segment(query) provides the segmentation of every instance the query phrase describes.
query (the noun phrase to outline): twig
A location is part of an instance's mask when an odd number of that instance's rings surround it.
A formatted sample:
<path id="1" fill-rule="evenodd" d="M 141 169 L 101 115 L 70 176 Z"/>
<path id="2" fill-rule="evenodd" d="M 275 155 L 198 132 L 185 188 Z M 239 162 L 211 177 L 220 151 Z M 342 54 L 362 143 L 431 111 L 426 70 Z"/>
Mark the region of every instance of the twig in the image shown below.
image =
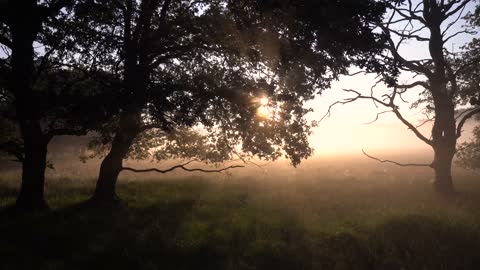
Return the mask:
<path id="1" fill-rule="evenodd" d="M 372 121 L 365 123 L 367 125 L 372 124 L 379 120 L 379 116 L 383 114 L 390 113 L 394 111 L 388 110 L 390 111 L 385 111 L 377 113 L 376 118 Z"/>

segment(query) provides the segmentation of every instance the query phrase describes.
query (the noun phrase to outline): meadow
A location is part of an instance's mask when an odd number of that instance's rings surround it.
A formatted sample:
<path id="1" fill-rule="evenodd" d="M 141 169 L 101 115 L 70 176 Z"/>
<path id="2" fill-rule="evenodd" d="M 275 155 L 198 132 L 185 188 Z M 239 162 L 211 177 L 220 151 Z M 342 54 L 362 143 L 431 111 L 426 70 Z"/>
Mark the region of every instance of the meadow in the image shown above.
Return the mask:
<path id="1" fill-rule="evenodd" d="M 4 209 L 0 217 L 0 269 L 399 269 L 480 269 L 480 182 L 474 174 L 457 174 L 456 182 L 458 193 L 456 197 L 447 199 L 435 195 L 429 182 L 429 172 L 415 171 L 385 167 L 365 171 L 336 169 L 325 165 L 325 167 L 276 170 L 262 174 L 256 173 L 234 176 L 199 175 L 189 176 L 122 176 L 117 193 L 123 200 L 122 205 L 92 209 L 82 204 L 90 196 L 95 184 L 94 178 L 77 179 L 72 177 L 49 176 L 45 193 L 52 210 L 27 216 L 11 216 L 4 210 L 13 203 L 18 189 L 18 181 L 14 176 L 6 174 L 0 179 L 0 209 Z"/>

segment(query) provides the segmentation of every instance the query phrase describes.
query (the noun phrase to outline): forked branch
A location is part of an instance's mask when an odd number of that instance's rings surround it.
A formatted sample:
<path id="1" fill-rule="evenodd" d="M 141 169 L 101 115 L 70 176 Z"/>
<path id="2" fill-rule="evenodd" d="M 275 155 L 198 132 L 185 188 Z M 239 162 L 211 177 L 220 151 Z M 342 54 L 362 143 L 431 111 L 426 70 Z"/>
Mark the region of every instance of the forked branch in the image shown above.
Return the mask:
<path id="1" fill-rule="evenodd" d="M 415 126 L 403 117 L 399 110 L 398 106 L 394 104 L 395 97 L 399 94 L 397 88 L 395 87 L 392 95 L 385 95 L 388 101 L 382 100 L 373 96 L 373 93 L 369 96 L 362 95 L 360 92 L 350 89 L 344 89 L 342 90 L 348 93 L 354 93 L 356 96 L 344 99 L 340 101 L 337 101 L 330 105 L 326 113 L 320 120 L 320 122 L 327 117 L 331 116 L 331 111 L 334 106 L 339 105 L 343 105 L 354 102 L 360 99 L 368 99 L 372 100 L 376 103 L 380 104 L 385 107 L 391 108 L 391 112 L 393 112 L 400 121 L 411 130 L 418 138 L 424 142 L 429 145 L 433 145 L 433 142 L 422 134 Z M 378 119 L 376 119 L 372 122 L 374 122 Z"/>

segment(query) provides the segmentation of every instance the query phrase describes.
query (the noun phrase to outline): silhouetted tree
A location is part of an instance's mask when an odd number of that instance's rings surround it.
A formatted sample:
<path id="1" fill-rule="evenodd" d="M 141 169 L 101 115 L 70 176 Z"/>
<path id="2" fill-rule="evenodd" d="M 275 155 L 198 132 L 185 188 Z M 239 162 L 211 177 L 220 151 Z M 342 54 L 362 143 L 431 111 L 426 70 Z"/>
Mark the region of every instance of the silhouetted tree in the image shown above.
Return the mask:
<path id="1" fill-rule="evenodd" d="M 165 132 L 171 132 L 182 126 L 192 126 L 201 122 L 204 127 L 212 129 L 228 123 L 230 129 L 254 130 L 254 126 L 259 128 L 257 134 L 245 133 L 244 138 L 248 136 L 252 137 L 250 144 L 244 144 L 260 154 L 278 157 L 280 152 L 268 144 L 258 143 L 259 133 L 268 126 L 266 121 L 255 120 L 256 110 L 254 99 L 268 93 L 270 86 L 264 79 L 254 78 L 255 72 L 260 70 L 258 61 L 249 60 L 250 64 L 245 63 L 251 55 L 242 44 L 237 44 L 240 33 L 231 32 L 235 27 L 223 12 L 223 6 L 209 1 L 131 1 L 111 3 L 110 6 L 94 1 L 87 1 L 77 7 L 77 14 L 90 29 L 86 29 L 87 40 L 97 40 L 96 46 L 105 46 L 104 40 L 108 40 L 107 46 L 112 46 L 122 72 L 117 73 L 123 82 L 120 102 L 122 111 L 108 129 L 101 130 L 105 143 L 109 144 L 109 150 L 102 163 L 93 201 L 110 201 L 115 199 L 115 186 L 118 175 L 123 169 L 122 163 L 138 135 L 151 129 L 160 129 Z M 292 108 L 297 108 L 285 125 L 293 123 L 297 126 L 298 135 L 297 148 L 289 151 L 297 160 L 310 154 L 305 135 L 308 131 L 308 125 L 301 119 L 305 111 L 291 102 Z M 271 133 L 270 138 L 280 140 L 283 133 Z M 234 115 L 243 121 L 236 124 Z M 238 140 L 241 134 L 230 136 Z M 85 43 L 84 48 L 91 47 L 91 43 Z M 218 28 L 219 21 L 223 23 L 222 28 Z M 97 13 L 89 12 L 96 7 Z M 268 138 L 264 137 L 262 142 L 267 142 Z M 227 50 L 221 46 L 229 46 Z M 113 37 L 111 33 L 119 34 Z"/>
<path id="2" fill-rule="evenodd" d="M 295 13 L 298 2 L 277 4 L 272 2 L 252 1 L 118 1 L 107 3 L 99 1 L 85 1 L 76 8 L 75 23 L 86 25 L 83 38 L 76 38 L 85 49 L 104 47 L 112 48 L 113 61 L 108 69 L 123 81 L 120 103 L 122 108 L 121 112 L 108 128 L 100 130 L 102 141 L 109 151 L 103 159 L 93 201 L 115 201 L 115 186 L 119 173 L 124 170 L 123 161 L 134 149 L 140 135 L 152 129 L 168 134 L 200 125 L 210 134 L 215 134 L 216 143 L 225 144 L 230 153 L 235 152 L 267 159 L 276 159 L 284 155 L 295 165 L 313 153 L 308 146 L 309 125 L 303 117 L 311 110 L 303 108 L 304 103 L 320 90 L 325 88 L 352 64 L 365 65 L 369 64 L 360 55 L 371 57 L 380 48 L 375 45 L 380 36 L 373 33 L 367 22 L 382 15 L 385 7 L 372 1 L 340 1 L 340 5 L 322 1 L 323 5 L 316 5 L 314 1 L 304 1 L 321 11 L 320 19 L 313 13 Z M 270 117 L 260 117 L 257 113 L 259 99 L 266 95 L 270 101 L 266 109 L 271 111 Z M 222 158 L 230 158 L 232 154 L 225 154 Z"/>
<path id="3" fill-rule="evenodd" d="M 474 1 L 468 0 L 437 1 L 433 0 L 423 0 L 416 3 L 409 1 L 398 1 L 386 2 L 389 8 L 390 17 L 373 24 L 387 36 L 387 44 L 385 52 L 378 56 L 379 60 L 386 61 L 385 65 L 413 74 L 414 81 L 403 84 L 398 83 L 394 76 L 382 76 L 374 87 L 382 82 L 392 89 L 390 93 L 378 98 L 373 95 L 373 87 L 371 95 L 363 95 L 358 91 L 350 89 L 344 90 L 356 96 L 335 103 L 340 104 L 350 103 L 360 99 L 372 99 L 374 103 L 386 107 L 421 140 L 433 148 L 435 158 L 431 164 L 401 164 L 397 162 L 385 161 L 401 165 L 430 166 L 435 172 L 435 180 L 434 185 L 437 191 L 444 194 L 450 194 L 454 191 L 451 172 L 452 161 L 456 151 L 457 139 L 462 135 L 462 128 L 467 119 L 480 112 L 478 107 L 456 116 L 456 106 L 461 103 L 459 99 L 459 92 L 462 87 L 462 73 L 471 63 L 454 61 L 454 54 L 446 46 L 448 41 L 460 34 L 472 34 L 470 29 L 458 29 L 458 25 L 467 5 Z M 423 135 L 416 126 L 403 117 L 396 102 L 403 94 L 417 87 L 424 88 L 420 99 L 413 106 L 427 103 L 426 111 L 434 115 L 427 120 L 434 122 L 430 137 Z M 428 57 L 424 59 L 410 59 L 404 55 L 403 46 L 409 42 L 416 42 L 425 43 L 428 50 Z"/>
<path id="4" fill-rule="evenodd" d="M 44 196 L 45 169 L 47 165 L 47 145 L 53 137 L 59 135 L 86 135 L 89 126 L 103 122 L 111 112 L 109 104 L 105 99 L 114 97 L 114 93 L 106 94 L 116 84 L 108 74 L 79 66 L 72 60 L 67 66 L 64 59 L 72 59 L 74 43 L 63 38 L 62 23 L 68 16 L 74 1 L 59 0 L 57 1 L 0 1 L 0 44 L 4 50 L 0 62 L 1 118 L 7 125 L 2 127 L 1 149 L 22 162 L 22 184 L 16 204 L 17 209 L 28 211 L 47 207 Z"/>
<path id="5" fill-rule="evenodd" d="M 6 65 L 2 64 L 3 76 L 7 77 L 6 82 L 6 87 L 11 93 L 14 99 L 15 117 L 19 124 L 19 128 L 24 148 L 21 191 L 17 201 L 17 207 L 26 209 L 45 208 L 46 204 L 43 197 L 44 174 L 46 163 L 46 155 L 49 138 L 43 131 L 37 112 L 38 105 L 33 88 L 34 64 L 34 43 L 45 21 L 57 14 L 69 1 L 51 1 L 39 3 L 34 0 L 29 1 L 0 1 L 0 41 L 11 53 L 9 60 L 10 69 L 6 71 Z"/>

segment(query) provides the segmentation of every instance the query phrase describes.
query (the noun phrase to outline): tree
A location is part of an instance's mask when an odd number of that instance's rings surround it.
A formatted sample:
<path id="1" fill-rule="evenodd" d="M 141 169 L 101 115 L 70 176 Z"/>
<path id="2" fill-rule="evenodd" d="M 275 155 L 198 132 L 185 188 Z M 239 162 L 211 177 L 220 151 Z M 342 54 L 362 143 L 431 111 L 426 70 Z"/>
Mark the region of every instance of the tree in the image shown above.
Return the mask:
<path id="1" fill-rule="evenodd" d="M 92 15 L 88 11 L 95 7 L 100 8 L 105 4 L 92 1 L 87 1 L 77 7 L 77 13 L 89 26 L 94 25 L 90 37 L 102 37 L 97 44 L 101 44 L 104 38 L 109 42 L 107 46 L 112 46 L 123 70 L 117 75 L 123 80 L 121 105 L 122 111 L 111 127 L 100 131 L 109 146 L 109 150 L 102 162 L 95 194 L 92 201 L 110 201 L 115 199 L 115 185 L 119 174 L 123 169 L 122 162 L 127 156 L 132 145 L 140 133 L 156 128 L 168 133 L 182 126 L 193 126 L 200 123 L 207 129 L 218 129 L 220 125 L 227 125 L 226 120 L 235 120 L 221 113 L 227 113 L 226 105 L 231 106 L 227 112 L 240 118 L 247 116 L 251 123 L 244 121 L 240 123 L 228 122 L 230 126 L 236 125 L 244 130 L 260 124 L 255 118 L 255 105 L 251 101 L 262 92 L 268 91 L 269 85 L 261 79 L 253 78 L 253 69 L 258 70 L 258 64 L 250 65 L 243 62 L 247 57 L 244 49 L 225 33 L 218 33 L 215 28 L 213 19 L 228 21 L 222 12 L 222 6 L 208 1 L 150 1 L 113 3 L 101 12 Z M 306 132 L 309 126 L 298 122 L 296 116 L 306 112 L 296 106 L 291 107 L 297 109 L 286 123 L 296 123 L 299 134 L 298 147 L 290 152 L 297 159 L 309 155 L 310 151 L 306 144 Z M 263 154 L 278 157 L 278 150 L 271 147 L 251 144 L 251 149 Z M 119 29 L 120 37 L 116 38 L 110 35 L 115 29 Z M 221 47 L 228 42 L 232 43 L 229 50 Z M 302 146 L 305 150 L 296 154 L 295 150 L 299 151 Z M 266 129 L 268 125 L 264 125 L 259 131 Z M 246 132 L 243 136 L 255 136 Z M 240 137 L 238 133 L 230 137 Z M 271 133 L 272 139 L 277 134 Z"/>
<path id="2" fill-rule="evenodd" d="M 86 1 L 78 7 L 75 21 L 87 25 L 87 37 L 79 40 L 93 41 L 95 46 L 79 44 L 87 49 L 105 46 L 112 48 L 116 64 L 107 68 L 122 80 L 121 112 L 108 128 L 100 131 L 108 151 L 102 163 L 93 201 L 115 201 L 115 186 L 119 173 L 124 170 L 123 161 L 139 142 L 136 138 L 154 128 L 168 134 L 201 125 L 209 134 L 215 134 L 214 142 L 226 145 L 229 152 L 269 159 L 276 159 L 284 155 L 295 165 L 313 153 L 308 146 L 309 126 L 304 117 L 310 110 L 303 108 L 304 103 L 313 97 L 317 90 L 324 88 L 351 64 L 366 64 L 357 55 L 371 55 L 380 48 L 373 46 L 379 36 L 372 33 L 365 19 L 378 18 L 385 9 L 371 1 L 346 1 L 339 5 L 324 1 L 324 20 L 313 20 L 314 14 L 308 13 L 310 21 L 300 19 L 302 14 L 293 13 L 296 2 L 280 4 L 260 1 L 143 1 L 114 2 L 107 4 L 96 1 Z M 270 117 L 259 117 L 257 111 L 261 97 L 268 97 Z M 316 1 L 305 1 L 314 6 Z M 98 12 L 87 12 L 94 9 Z"/>
<path id="3" fill-rule="evenodd" d="M 413 75 L 414 81 L 404 84 L 399 83 L 397 78 L 389 76 L 382 76 L 375 86 L 383 82 L 391 89 L 390 93 L 379 98 L 372 95 L 363 95 L 358 91 L 350 89 L 344 90 L 356 96 L 336 103 L 341 104 L 349 103 L 361 99 L 371 99 L 376 103 L 387 108 L 422 141 L 432 147 L 434 154 L 434 161 L 430 164 L 408 164 L 432 167 L 435 173 L 435 180 L 434 185 L 437 191 L 443 194 L 452 194 L 454 190 L 451 172 L 452 161 L 456 151 L 457 140 L 462 134 L 462 127 L 468 119 L 480 112 L 480 108 L 476 107 L 457 116 L 456 107 L 460 104 L 459 93 L 461 86 L 461 75 L 464 69 L 468 67 L 470 63 L 458 63 L 454 58 L 454 54 L 447 47 L 448 41 L 460 34 L 471 34 L 471 29 L 464 29 L 458 30 L 458 24 L 468 4 L 472 2 L 468 0 L 437 1 L 431 0 L 423 0 L 416 4 L 411 1 L 400 1 L 386 2 L 390 12 L 390 16 L 384 20 L 373 24 L 388 37 L 385 52 L 377 57 L 387 65 Z M 402 95 L 418 86 L 424 89 L 422 98 L 416 102 L 413 106 L 427 103 L 426 110 L 434 116 L 428 119 L 434 123 L 430 136 L 426 136 L 420 132 L 416 126 L 405 119 L 396 103 L 397 99 L 402 99 Z M 409 42 L 427 43 L 428 55 L 427 59 L 410 59 L 402 53 L 403 46 Z M 403 165 L 397 162 L 383 161 Z"/>
<path id="4" fill-rule="evenodd" d="M 110 115 L 108 103 L 105 99 L 108 90 L 116 84 L 107 73 L 91 72 L 87 74 L 57 65 L 58 60 L 72 53 L 74 46 L 70 40 L 64 40 L 61 32 L 62 20 L 69 16 L 69 10 L 75 1 L 50 1 L 1 1 L 0 6 L 0 43 L 4 52 L 0 61 L 1 119 L 11 127 L 2 131 L 1 149 L 22 163 L 22 182 L 16 205 L 17 210 L 30 211 L 47 207 L 44 197 L 45 170 L 47 165 L 47 145 L 53 137 L 59 135 L 85 135 L 90 125 L 97 124 Z"/>
<path id="5" fill-rule="evenodd" d="M 43 193 L 44 179 L 44 173 L 47 161 L 46 160 L 47 146 L 49 139 L 42 129 L 41 122 L 37 114 L 38 105 L 35 101 L 33 87 L 34 57 L 34 42 L 44 23 L 48 18 L 55 15 L 62 7 L 66 5 L 68 1 L 54 1 L 40 4 L 36 1 L 1 1 L 0 6 L 0 42 L 12 52 L 9 61 L 10 70 L 6 73 L 5 66 L 2 62 L 3 76 L 8 77 L 6 81 L 7 87 L 15 99 L 15 116 L 18 122 L 24 149 L 21 190 L 17 200 L 17 207 L 28 210 L 46 207 Z"/>

